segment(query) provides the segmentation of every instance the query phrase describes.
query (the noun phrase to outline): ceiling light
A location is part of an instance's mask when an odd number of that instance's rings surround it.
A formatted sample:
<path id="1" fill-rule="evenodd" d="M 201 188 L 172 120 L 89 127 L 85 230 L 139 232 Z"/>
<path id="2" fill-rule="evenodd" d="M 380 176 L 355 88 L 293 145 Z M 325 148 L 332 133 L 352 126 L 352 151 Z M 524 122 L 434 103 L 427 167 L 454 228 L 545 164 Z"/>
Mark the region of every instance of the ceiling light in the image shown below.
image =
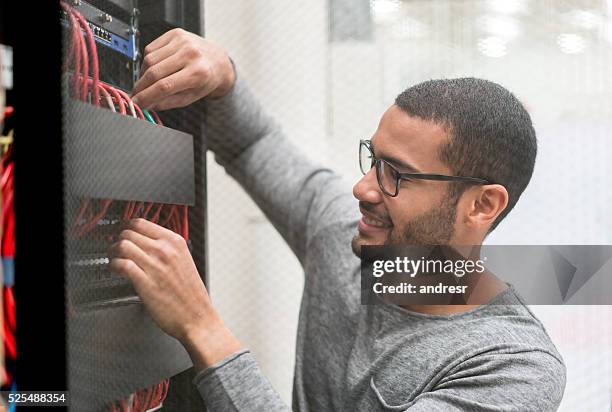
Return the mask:
<path id="1" fill-rule="evenodd" d="M 505 14 L 526 14 L 528 11 L 528 0 L 488 0 L 486 3 L 489 9 L 495 12 Z"/>
<path id="2" fill-rule="evenodd" d="M 571 54 L 575 54 L 580 53 L 584 51 L 586 47 L 586 43 L 585 39 L 581 36 L 576 34 L 570 33 L 560 34 L 557 38 L 557 43 L 563 53 Z"/>
<path id="3" fill-rule="evenodd" d="M 507 54 L 507 41 L 502 38 L 494 36 L 489 36 L 478 40 L 478 50 L 484 55 L 491 57 L 497 58 L 502 57 Z"/>
<path id="4" fill-rule="evenodd" d="M 374 21 L 377 23 L 386 23 L 397 19 L 399 12 L 401 3 L 400 0 L 371 0 L 370 5 L 373 15 Z"/>
<path id="5" fill-rule="evenodd" d="M 520 29 L 519 25 L 515 19 L 507 16 L 486 15 L 477 19 L 477 26 L 479 27 L 488 34 L 506 39 L 512 39 L 516 37 L 520 34 Z"/>

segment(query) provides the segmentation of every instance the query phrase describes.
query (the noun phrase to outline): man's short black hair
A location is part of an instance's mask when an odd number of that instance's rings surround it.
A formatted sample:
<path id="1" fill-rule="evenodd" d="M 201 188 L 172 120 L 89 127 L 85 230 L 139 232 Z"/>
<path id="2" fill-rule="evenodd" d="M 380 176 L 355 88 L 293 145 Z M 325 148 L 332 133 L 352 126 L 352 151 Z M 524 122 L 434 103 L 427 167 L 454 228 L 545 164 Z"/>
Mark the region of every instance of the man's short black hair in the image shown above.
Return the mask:
<path id="1" fill-rule="evenodd" d="M 537 150 L 536 134 L 529 115 L 519 100 L 505 88 L 493 82 L 475 78 L 459 78 L 453 79 L 430 80 L 410 87 L 396 97 L 395 104 L 409 115 L 434 122 L 443 126 L 451 138 L 440 149 L 440 157 L 456 175 L 479 177 L 505 186 L 509 194 L 508 206 L 498 217 L 489 230 L 492 231 L 514 206 L 529 182 L 533 172 Z M 461 184 L 455 184 L 452 190 L 459 196 L 468 186 Z"/>

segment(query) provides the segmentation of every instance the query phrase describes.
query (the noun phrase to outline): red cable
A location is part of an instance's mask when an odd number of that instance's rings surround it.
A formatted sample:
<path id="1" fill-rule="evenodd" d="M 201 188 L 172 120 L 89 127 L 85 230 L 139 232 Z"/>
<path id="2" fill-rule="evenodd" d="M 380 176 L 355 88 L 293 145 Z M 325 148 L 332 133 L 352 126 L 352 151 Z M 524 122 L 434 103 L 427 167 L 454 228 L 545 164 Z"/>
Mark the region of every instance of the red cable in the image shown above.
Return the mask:
<path id="1" fill-rule="evenodd" d="M 14 229 L 15 224 L 14 223 L 14 215 L 12 212 L 9 216 L 7 225 L 6 225 L 5 229 L 7 232 L 7 241 L 3 246 L 3 250 L 4 256 L 10 257 L 14 257 L 15 252 Z"/>
<path id="2" fill-rule="evenodd" d="M 11 160 L 5 167 L 2 173 L 2 185 L 6 184 L 4 183 L 12 173 L 12 171 L 14 167 L 14 164 Z M 4 160 L 3 158 L 3 164 L 6 160 L 6 156 Z"/>
<path id="3" fill-rule="evenodd" d="M 152 408 L 160 406 L 162 402 L 161 396 L 163 391 L 163 381 L 156 385 L 153 395 L 152 400 L 148 408 Z"/>
<path id="4" fill-rule="evenodd" d="M 157 399 L 156 405 L 151 406 L 154 407 L 162 405 L 167 396 L 169 385 L 169 381 L 170 380 L 166 379 L 165 380 L 161 382 L 158 386 L 158 390 Z"/>
<path id="5" fill-rule="evenodd" d="M 73 76 L 74 88 L 75 94 L 78 96 L 80 90 L 79 83 L 80 78 L 81 74 L 81 62 L 83 57 L 82 54 L 81 42 L 80 29 L 76 29 L 79 25 L 73 13 L 73 11 L 65 2 L 60 2 L 61 7 L 63 8 L 70 20 L 71 25 L 72 29 L 72 42 L 71 49 L 72 53 L 75 57 L 74 78 Z"/>
<path id="6" fill-rule="evenodd" d="M 15 310 L 16 306 L 13 293 L 12 286 L 6 286 L 4 289 L 4 297 L 6 305 L 5 305 L 8 310 L 7 313 L 7 321 L 8 325 L 11 330 L 16 330 L 16 315 Z"/>
<path id="7" fill-rule="evenodd" d="M 99 69 L 97 51 L 93 34 L 89 25 L 83 16 L 77 11 L 73 10 L 74 14 L 81 24 L 87 35 L 87 39 L 89 44 L 89 49 L 91 53 L 92 63 L 93 91 L 93 98 L 95 107 L 100 105 L 99 98 L 99 92 L 98 88 L 99 78 Z M 88 72 L 85 72 L 86 76 L 89 76 Z"/>
<path id="8" fill-rule="evenodd" d="M 128 207 L 125 220 L 127 220 L 131 219 L 133 209 L 135 202 L 131 201 L 128 203 Z"/>
<path id="9" fill-rule="evenodd" d="M 128 104 L 130 103 L 133 105 L 136 112 L 138 118 L 143 119 L 144 119 L 144 115 L 141 110 L 131 99 L 129 95 L 122 90 L 121 89 L 117 89 L 118 93 L 125 99 Z"/>
<path id="10" fill-rule="evenodd" d="M 13 204 L 14 192 L 10 191 L 4 200 L 4 203 L 2 211 L 3 221 L 3 234 L 1 247 L 2 251 L 1 250 L 2 256 L 14 256 L 14 217 Z"/>
<path id="11" fill-rule="evenodd" d="M 106 84 L 102 82 L 99 82 L 98 87 L 98 89 L 102 91 L 104 96 L 112 99 Z M 93 88 L 93 80 L 91 79 L 87 79 L 87 83 L 89 87 L 90 84 Z"/>
<path id="12" fill-rule="evenodd" d="M 82 53 L 83 53 L 81 40 L 77 31 L 73 28 L 73 35 L 75 40 L 73 42 L 72 47 L 75 51 L 74 67 L 73 78 L 73 85 L 74 95 L 79 99 L 80 91 L 81 66 L 83 59 Z M 74 25 L 77 25 L 76 19 L 71 15 L 72 19 L 74 19 Z M 86 63 L 88 58 L 85 58 Z"/>
<path id="13" fill-rule="evenodd" d="M 188 218 L 188 206 L 184 204 L 183 209 L 183 216 L 182 233 L 183 237 L 186 241 L 189 239 Z"/>
<path id="14" fill-rule="evenodd" d="M 150 389 L 151 395 L 145 404 L 147 410 L 158 407 L 162 405 L 164 400 L 166 399 L 169 385 L 169 380 L 166 379 L 156 385 Z"/>
<path id="15" fill-rule="evenodd" d="M 88 53 L 78 20 L 71 9 L 71 16 L 74 20 L 73 32 L 76 34 L 76 40 L 75 47 L 77 47 L 78 56 L 80 57 L 80 62 L 79 64 L 81 69 L 77 74 L 76 72 L 74 81 L 75 85 L 75 92 L 78 98 L 83 101 L 87 101 L 87 95 L 88 91 L 87 86 L 84 82 L 84 79 L 88 76 L 89 70 L 89 58 Z M 79 91 L 81 95 L 79 96 Z"/>
<path id="16" fill-rule="evenodd" d="M 136 391 L 133 395 L 133 397 L 131 407 L 131 411 L 134 412 L 140 412 L 141 405 L 140 394 L 139 396 L 139 391 Z"/>
<path id="17" fill-rule="evenodd" d="M 14 191 L 10 190 L 12 191 L 8 191 L 5 197 L 4 202 L 2 209 L 2 215 L 5 216 L 9 214 L 12 208 L 13 204 Z"/>
<path id="18" fill-rule="evenodd" d="M 130 207 L 128 215 L 128 220 L 133 218 L 131 217 L 133 217 L 136 206 L 136 202 L 130 202 Z"/>
<path id="19" fill-rule="evenodd" d="M 130 201 L 128 202 L 127 202 L 125 206 L 123 215 L 122 216 L 122 220 L 128 220 L 129 218 L 129 213 L 131 206 L 132 202 Z"/>
<path id="20" fill-rule="evenodd" d="M 126 114 L 126 110 L 125 105 L 120 95 L 115 88 L 111 86 L 104 83 L 102 83 L 103 87 L 104 87 L 112 94 L 114 98 L 113 100 L 116 100 L 119 108 L 119 112 L 122 114 Z"/>
<path id="21" fill-rule="evenodd" d="M 134 217 L 138 217 L 138 212 L 142 210 L 144 207 L 144 202 L 140 201 L 142 202 L 138 202 L 134 212 L 136 216 Z M 142 213 L 140 216 L 142 217 Z"/>
<path id="22" fill-rule="evenodd" d="M 173 213 L 172 217 L 170 221 L 167 225 L 167 228 L 171 230 L 176 233 L 181 233 L 182 235 L 182 232 L 180 228 L 180 220 L 178 216 L 178 213 Z"/>
<path id="23" fill-rule="evenodd" d="M 122 95 L 121 97 L 121 101 L 126 107 L 126 115 L 134 117 L 137 117 L 137 113 L 136 113 L 135 108 L 133 114 L 130 108 L 130 113 L 127 113 L 127 109 L 131 107 L 130 106 L 128 99 L 127 101 Z M 119 92 L 121 91 L 119 89 L 115 89 Z"/>
<path id="24" fill-rule="evenodd" d="M 5 346 L 6 352 L 9 358 L 14 359 L 16 359 L 17 354 L 16 343 L 15 337 L 14 337 L 8 329 L 6 323 L 3 323 L 4 339 Z"/>
<path id="25" fill-rule="evenodd" d="M 85 199 L 81 201 L 81 205 L 78 211 L 73 224 L 75 226 L 79 225 L 80 222 L 83 218 L 83 216 L 89 205 L 90 200 L 89 199 Z"/>
<path id="26" fill-rule="evenodd" d="M 149 112 L 150 112 L 157 123 L 158 124 L 163 126 L 163 124 L 161 120 L 156 112 L 150 110 Z"/>
<path id="27" fill-rule="evenodd" d="M 176 208 L 175 204 L 170 206 L 170 211 L 166 217 L 166 219 L 160 225 L 165 227 L 168 224 L 170 220 L 174 215 Z"/>
<path id="28" fill-rule="evenodd" d="M 137 114 L 140 119 L 145 119 L 144 115 L 141 109 L 137 104 L 132 102 L 133 105 Z"/>
<path id="29" fill-rule="evenodd" d="M 156 211 L 152 217 L 150 222 L 157 223 L 160 216 L 161 211 L 164 206 L 164 204 L 159 204 L 159 205 Z"/>
<path id="30" fill-rule="evenodd" d="M 11 359 L 16 359 L 16 339 L 15 335 L 16 329 L 16 309 L 12 291 L 12 287 L 6 287 L 4 293 L 5 298 L 8 299 L 4 308 L 5 316 L 4 315 L 3 329 L 4 335 L 3 339 L 6 347 L 7 347 L 7 353 Z"/>
<path id="31" fill-rule="evenodd" d="M 147 206 L 145 208 L 143 212 L 142 218 L 147 219 L 148 214 L 154 205 L 154 203 L 153 202 L 149 202 Z"/>
<path id="32" fill-rule="evenodd" d="M 142 410 L 143 412 L 151 408 L 151 403 L 152 403 L 154 399 L 155 391 L 154 387 L 149 387 L 151 388 L 146 388 L 141 394 Z"/>
<path id="33" fill-rule="evenodd" d="M 159 406 L 159 398 L 161 391 L 161 383 L 159 383 L 153 387 L 150 392 L 150 396 L 147 403 L 147 409 L 150 409 Z"/>
<path id="34" fill-rule="evenodd" d="M 163 387 L 162 395 L 161 396 L 162 402 L 167 398 L 167 394 L 168 394 L 170 380 L 169 379 L 165 379 L 167 380 L 164 380 Z"/>
<path id="35" fill-rule="evenodd" d="M 112 202 L 111 198 L 102 200 L 102 205 L 101 209 L 98 214 L 94 215 L 94 217 L 87 223 L 78 228 L 77 229 L 75 235 L 78 237 L 82 236 L 94 229 L 98 223 L 100 219 L 102 219 L 106 214 Z"/>

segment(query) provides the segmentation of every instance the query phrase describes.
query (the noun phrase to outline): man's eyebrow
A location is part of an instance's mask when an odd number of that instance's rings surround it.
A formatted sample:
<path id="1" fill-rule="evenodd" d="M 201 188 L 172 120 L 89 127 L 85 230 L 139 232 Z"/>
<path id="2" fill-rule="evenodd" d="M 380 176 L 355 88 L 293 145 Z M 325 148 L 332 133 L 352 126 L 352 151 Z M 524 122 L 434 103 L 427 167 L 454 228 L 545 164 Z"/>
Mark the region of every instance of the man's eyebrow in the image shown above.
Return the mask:
<path id="1" fill-rule="evenodd" d="M 386 161 L 390 163 L 394 166 L 403 171 L 410 173 L 423 173 L 414 166 L 404 161 L 392 156 L 386 155 L 382 155 L 376 154 L 374 144 L 371 142 L 370 144 L 373 152 L 374 152 L 375 157 Z"/>

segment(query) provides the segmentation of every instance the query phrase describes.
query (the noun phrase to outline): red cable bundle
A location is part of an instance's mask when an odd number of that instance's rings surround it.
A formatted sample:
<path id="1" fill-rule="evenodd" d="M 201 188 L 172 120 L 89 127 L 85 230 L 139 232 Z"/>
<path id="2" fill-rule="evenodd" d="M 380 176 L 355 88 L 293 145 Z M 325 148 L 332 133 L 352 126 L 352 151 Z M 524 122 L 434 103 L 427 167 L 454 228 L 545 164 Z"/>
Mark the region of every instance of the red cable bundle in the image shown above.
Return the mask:
<path id="1" fill-rule="evenodd" d="M 99 81 L 99 64 L 95 40 L 88 23 L 82 15 L 64 2 L 60 2 L 61 6 L 69 18 L 72 27 L 71 44 L 68 55 L 68 60 L 64 65 L 64 69 L 68 70 L 68 61 L 74 60 L 73 67 L 74 71 L 73 78 L 75 96 L 81 100 L 86 101 L 91 90 L 93 105 L 100 106 L 100 90 L 109 108 L 122 114 L 126 114 L 128 106 L 133 116 L 141 119 L 145 119 L 142 109 L 132 101 L 129 95 L 124 91 Z M 111 204 L 111 200 L 104 200 L 99 213 L 92 213 L 89 209 L 92 202 L 88 199 L 83 199 L 74 221 L 72 232 L 77 237 L 83 236 L 95 229 L 97 222 L 105 216 Z M 187 240 L 188 234 L 186 217 L 180 221 L 176 207 L 171 205 L 164 225 L 182 234 Z M 136 202 L 127 202 L 122 216 L 124 220 L 132 219 L 140 212 L 141 206 L 137 207 Z M 159 205 L 151 220 L 156 222 L 160 217 L 163 205 Z M 156 112 L 150 111 L 157 124 L 163 125 Z M 154 204 L 150 204 L 140 215 L 146 217 Z M 89 75 L 89 57 L 91 57 L 91 79 Z M 184 216 L 188 215 L 185 209 Z M 85 219 L 86 213 L 90 216 Z"/>
<path id="2" fill-rule="evenodd" d="M 64 70 L 68 70 L 68 62 L 73 60 L 73 88 L 74 94 L 79 100 L 87 101 L 91 90 L 92 102 L 95 106 L 100 106 L 100 91 L 109 109 L 127 115 L 128 107 L 131 115 L 144 120 L 145 116 L 141 108 L 131 100 L 130 96 L 122 90 L 111 86 L 99 80 L 99 63 L 94 37 L 87 21 L 80 13 L 60 0 L 61 7 L 68 17 L 72 28 L 71 37 L 71 45 L 68 55 L 68 59 L 64 66 Z M 180 234 L 187 240 L 188 236 L 188 209 L 186 205 L 182 207 L 182 217 L 180 206 L 128 201 L 125 205 L 122 216 L 123 220 L 128 220 L 138 216 L 148 219 L 149 213 L 153 213 L 150 220 L 155 223 L 159 221 L 164 213 L 164 219 L 161 224 Z M 127 411 L 142 412 L 160 406 L 167 395 L 169 382 L 165 380 L 157 385 L 136 392 L 131 400 L 132 406 L 128 409 L 128 402 L 122 400 L 111 405 L 112 411 Z M 92 212 L 93 200 L 83 199 L 74 220 L 72 230 L 73 236 L 80 237 L 86 235 L 96 228 L 100 220 L 106 216 L 113 201 L 109 199 L 98 200 L 99 208 L 98 212 Z M 164 125 L 156 112 L 150 111 L 151 115 L 157 124 Z M 4 325 L 14 325 L 14 317 Z M 6 298 L 8 302 L 14 302 L 11 295 Z M 91 56 L 91 79 L 89 60 Z M 81 32 L 86 32 L 84 37 Z"/>
<path id="3" fill-rule="evenodd" d="M 70 21 L 72 29 L 71 38 L 71 48 L 68 55 L 70 59 L 74 57 L 74 78 L 73 76 L 75 94 L 78 96 L 80 91 L 80 99 L 86 102 L 89 91 L 89 85 L 87 80 L 89 79 L 89 54 L 91 55 L 93 84 L 92 91 L 94 105 L 99 106 L 99 91 L 98 87 L 99 77 L 99 65 L 97 51 L 93 34 L 86 20 L 80 13 L 63 2 L 60 2 L 61 7 L 67 15 Z M 89 48 L 89 53 L 81 32 L 85 31 Z M 63 66 L 67 68 L 67 63 Z"/>
<path id="4" fill-rule="evenodd" d="M 127 400 L 123 399 L 118 401 L 113 402 L 110 406 L 110 410 L 113 412 L 126 412 L 130 411 L 135 412 L 145 412 L 152 409 L 160 407 L 167 396 L 169 385 L 169 380 L 167 379 L 151 387 L 139 390 L 130 396 Z"/>
<path id="5" fill-rule="evenodd" d="M 14 210 L 13 206 L 14 196 L 13 184 L 14 164 L 11 160 L 9 163 L 3 162 L 3 169 L 2 176 L 0 180 L 0 185 L 2 189 L 2 197 L 3 201 L 2 206 L 2 211 L 3 227 L 1 247 L 1 253 L 3 257 L 13 257 L 15 252 L 14 229 Z M 5 159 L 9 157 L 11 149 L 5 154 Z"/>
<path id="6" fill-rule="evenodd" d="M 73 78 L 73 85 L 75 96 L 82 101 L 87 101 L 90 91 L 92 95 L 92 104 L 100 106 L 100 90 L 110 109 L 126 115 L 128 106 L 133 116 L 141 119 L 145 119 L 142 109 L 132 101 L 129 95 L 122 90 L 111 86 L 99 80 L 99 64 L 95 40 L 88 23 L 82 15 L 64 2 L 59 2 L 69 19 L 72 28 L 71 37 L 71 45 L 68 55 L 68 60 L 64 65 L 64 69 L 68 70 L 69 60 L 74 60 L 73 67 L 74 71 Z M 72 230 L 73 235 L 80 237 L 85 235 L 95 229 L 97 222 L 105 216 L 111 204 L 110 200 L 102 200 L 102 206 L 99 212 L 94 214 L 89 209 L 92 203 L 89 199 L 84 199 L 75 218 Z M 133 218 L 141 209 L 133 202 L 128 202 L 125 207 L 123 215 L 124 221 Z M 184 226 L 184 221 L 181 225 L 171 224 L 176 229 L 185 234 L 185 229 L 178 226 Z M 163 125 L 156 112 L 150 112 L 158 124 Z M 153 216 L 157 220 L 162 209 L 161 204 Z M 145 212 L 140 215 L 145 217 L 154 205 L 150 204 Z M 89 75 L 89 57 L 91 57 L 91 79 Z M 90 216 L 85 219 L 86 214 Z"/>
<path id="7" fill-rule="evenodd" d="M 14 195 L 14 162 L 12 154 L 13 147 L 11 145 L 3 157 L 1 163 L 2 170 L 0 180 L 0 188 L 2 195 L 2 238 L 0 244 L 0 253 L 2 257 L 7 263 L 5 269 L 12 268 L 10 264 L 15 254 L 15 238 Z M 5 277 L 5 281 L 3 285 L 3 312 L 4 317 L 2 326 L 5 355 L 8 359 L 15 360 L 17 356 L 16 333 L 16 304 L 14 299 L 12 283 L 7 285 Z M 12 376 L 7 370 L 3 371 L 5 385 L 11 382 Z M 8 117 L 13 112 L 7 110 L 4 117 Z M 5 275 L 8 276 L 8 269 Z"/>

